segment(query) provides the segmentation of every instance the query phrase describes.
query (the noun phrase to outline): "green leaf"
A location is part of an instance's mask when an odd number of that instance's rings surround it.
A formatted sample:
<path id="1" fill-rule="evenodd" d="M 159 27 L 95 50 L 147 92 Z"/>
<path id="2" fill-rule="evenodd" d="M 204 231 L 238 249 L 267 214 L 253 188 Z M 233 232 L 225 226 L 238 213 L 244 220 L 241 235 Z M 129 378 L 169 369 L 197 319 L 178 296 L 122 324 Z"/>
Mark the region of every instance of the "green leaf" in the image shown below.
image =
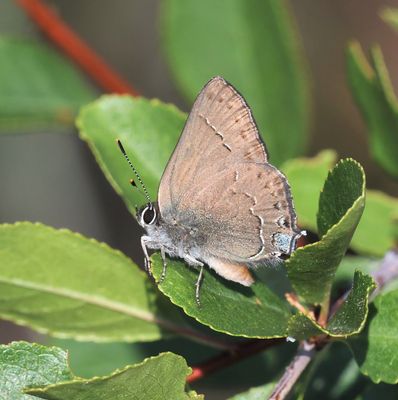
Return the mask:
<path id="1" fill-rule="evenodd" d="M 185 393 L 185 387 L 186 377 L 190 374 L 191 370 L 182 357 L 171 353 L 163 353 L 158 356 L 149 358 L 138 364 L 119 370 L 108 376 L 89 379 L 81 379 L 48 386 L 46 387 L 27 390 L 27 393 L 44 399 L 53 400 L 84 400 L 88 399 L 105 400 L 145 399 L 158 400 L 187 400 L 195 398 L 192 393 Z"/>
<path id="2" fill-rule="evenodd" d="M 34 400 L 31 396 L 23 394 L 23 389 L 28 386 L 40 386 L 47 385 L 73 379 L 73 375 L 69 369 L 67 361 L 67 353 L 59 348 L 53 347 L 47 347 L 37 344 L 33 344 L 25 342 L 13 342 L 8 345 L 0 345 L 0 399 L 5 400 Z"/>
<path id="3" fill-rule="evenodd" d="M 272 392 L 273 389 L 276 383 L 272 382 L 261 386 L 252 388 L 245 392 L 236 395 L 228 399 L 229 400 L 262 400 L 268 398 Z"/>
<path id="4" fill-rule="evenodd" d="M 135 363 L 140 361 L 144 358 L 145 350 L 141 343 L 134 344 L 122 342 L 101 343 L 85 342 L 81 342 L 70 339 L 65 339 L 51 338 L 46 344 L 54 345 L 67 350 L 69 357 L 69 364 L 75 375 L 86 378 L 90 378 L 94 376 L 107 375 L 116 369 L 121 368 L 126 365 Z"/>
<path id="5" fill-rule="evenodd" d="M 363 390 L 370 381 L 361 374 L 349 348 L 341 341 L 336 341 L 327 345 L 314 359 L 307 370 L 307 376 L 305 377 L 306 385 L 304 395 L 299 399 L 312 400 L 318 400 L 322 399 L 333 400 L 360 400 L 356 398 Z"/>
<path id="6" fill-rule="evenodd" d="M 5 37 L 0 37 L 0 133 L 21 132 L 26 132 L 58 128 L 73 127 L 76 113 L 81 106 L 93 99 L 94 94 L 73 66 L 51 49 L 34 41 Z"/>
<path id="7" fill-rule="evenodd" d="M 380 259 L 366 257 L 347 255 L 342 260 L 336 273 L 335 277 L 334 286 L 344 285 L 351 282 L 352 276 L 354 271 L 358 270 L 366 274 L 370 275 L 378 268 L 381 261 Z"/>
<path id="8" fill-rule="evenodd" d="M 187 393 L 187 395 L 189 400 L 203 400 L 205 399 L 204 395 L 199 395 L 194 391 L 192 390 Z"/>
<path id="9" fill-rule="evenodd" d="M 182 262 L 167 260 L 167 275 L 163 282 L 158 285 L 159 289 L 175 304 L 184 309 L 185 313 L 213 329 L 231 335 L 255 338 L 270 338 L 286 336 L 287 324 L 291 314 L 286 302 L 283 301 L 276 295 L 263 283 L 258 281 L 249 288 L 223 279 L 206 269 L 200 292 L 201 307 L 197 305 L 195 297 L 195 284 L 199 272 Z M 159 282 L 163 266 L 160 254 L 152 256 L 152 268 L 155 279 Z"/>
<path id="10" fill-rule="evenodd" d="M 376 286 L 373 280 L 369 275 L 365 274 L 360 271 L 356 271 L 354 275 L 353 286 L 347 298 L 328 323 L 327 328 L 328 334 L 331 336 L 347 336 L 357 334 L 363 329 L 368 313 L 368 303 L 370 295 Z"/>
<path id="11" fill-rule="evenodd" d="M 311 158 L 304 158 L 289 160 L 282 166 L 282 170 L 286 175 L 291 186 L 296 210 L 300 226 L 315 232 L 317 231 L 316 215 L 318 208 L 318 199 L 328 172 L 335 160 L 335 152 L 330 150 L 326 150 Z M 369 255 L 382 256 L 390 249 L 394 246 L 394 216 L 398 215 L 398 199 L 387 195 L 379 191 L 367 190 L 365 210 L 352 239 L 350 247 L 357 252 Z"/>
<path id="12" fill-rule="evenodd" d="M 398 397 L 398 389 L 397 385 L 392 385 L 380 383 L 378 384 L 369 384 L 367 388 L 364 391 L 362 395 L 357 397 L 356 400 L 372 400 L 376 399 L 389 400 L 396 400 Z"/>
<path id="13" fill-rule="evenodd" d="M 149 191 L 151 198 L 156 199 L 158 186 L 160 178 L 182 130 L 186 116 L 173 105 L 165 104 L 157 100 L 136 99 L 125 96 L 105 96 L 83 108 L 78 118 L 77 123 L 81 138 L 88 143 L 104 173 L 118 194 L 122 196 L 130 211 L 135 215 L 135 206 L 144 204 L 146 200 L 138 191 L 133 189 L 129 182 L 133 175 L 115 142 L 117 138 L 121 140 L 134 165 L 139 172 Z"/>
<path id="14" fill-rule="evenodd" d="M 319 199 L 319 208 L 317 218 L 318 233 L 321 238 L 335 225 L 339 223 L 351 208 L 357 202 L 361 205 L 358 220 L 351 229 L 354 231 L 362 214 L 364 206 L 365 188 L 365 176 L 362 167 L 354 161 L 348 160 L 340 162 L 328 176 L 325 183 Z"/>
<path id="15" fill-rule="evenodd" d="M 180 88 L 189 101 L 193 100 L 207 81 L 215 75 L 221 75 L 235 86 L 243 95 L 252 109 L 262 134 L 270 151 L 272 162 L 277 165 L 286 160 L 303 153 L 306 147 L 309 130 L 309 94 L 307 78 L 297 31 L 285 1 L 273 0 L 265 2 L 261 0 L 219 0 L 215 2 L 211 0 L 164 0 L 162 11 L 162 34 L 165 51 L 172 72 Z"/>
<path id="16" fill-rule="evenodd" d="M 382 10 L 381 14 L 380 14 L 382 19 L 393 28 L 398 31 L 398 9 L 396 8 L 386 8 Z"/>
<path id="17" fill-rule="evenodd" d="M 381 192 L 377 191 L 368 190 L 366 196 L 366 206 L 362 217 L 359 223 L 351 243 L 351 248 L 362 254 L 378 256 L 382 256 L 395 245 L 394 234 L 394 217 L 398 215 L 398 199 Z"/>
<path id="18" fill-rule="evenodd" d="M 375 286 L 373 279 L 360 271 L 356 271 L 354 275 L 353 286 L 347 298 L 328 323 L 325 329 L 313 320 L 300 313 L 292 317 L 289 323 L 289 336 L 299 339 L 303 339 L 324 333 L 332 337 L 346 337 L 358 334 L 364 327 L 368 313 L 368 305 L 369 297 Z"/>
<path id="19" fill-rule="evenodd" d="M 304 313 L 299 312 L 290 319 L 288 326 L 288 333 L 289 337 L 297 340 L 301 340 L 326 333 L 326 330 L 319 325 L 312 319 L 303 314 Z"/>
<path id="20" fill-rule="evenodd" d="M 352 159 L 347 159 L 339 162 L 329 174 L 320 198 L 318 218 L 318 229 L 322 236 L 320 241 L 297 249 L 286 263 L 288 275 L 294 289 L 303 300 L 308 303 L 320 304 L 329 296 L 335 273 L 348 247 L 356 227 L 361 217 L 365 203 L 365 177 L 362 167 Z"/>
<path id="21" fill-rule="evenodd" d="M 287 177 L 291 188 L 295 207 L 298 217 L 298 221 L 301 226 L 316 232 L 317 230 L 317 222 L 316 217 L 319 201 L 319 196 L 329 171 L 332 167 L 336 160 L 337 154 L 332 150 L 324 150 L 316 156 L 312 158 L 300 158 L 289 160 L 282 165 L 281 169 Z"/>
<path id="22" fill-rule="evenodd" d="M 383 382 L 392 384 L 398 382 L 398 298 L 398 289 L 387 293 L 378 295 L 369 307 L 369 316 L 367 326 L 360 335 L 350 338 L 348 343 L 361 370 L 361 372 L 368 376 L 376 383 Z"/>
<path id="23" fill-rule="evenodd" d="M 176 310 L 163 302 L 150 288 L 145 274 L 123 254 L 103 244 L 66 230 L 57 230 L 40 224 L 18 223 L 14 225 L 0 225 L 0 313 L 1 317 L 52 335 L 92 341 L 155 341 L 164 335 L 164 330 L 177 332 L 182 325 L 187 330 L 186 324 Z"/>
<path id="24" fill-rule="evenodd" d="M 358 42 L 354 42 L 349 45 L 347 56 L 348 72 L 348 76 L 353 95 L 367 124 L 371 151 L 374 158 L 387 172 L 398 178 L 398 103 L 383 58 L 380 48 L 376 46 L 371 49 L 371 57 L 372 65 L 369 64 Z"/>
<path id="25" fill-rule="evenodd" d="M 398 246 L 398 213 L 394 213 L 392 229 L 393 235 L 394 247 L 397 248 Z"/>

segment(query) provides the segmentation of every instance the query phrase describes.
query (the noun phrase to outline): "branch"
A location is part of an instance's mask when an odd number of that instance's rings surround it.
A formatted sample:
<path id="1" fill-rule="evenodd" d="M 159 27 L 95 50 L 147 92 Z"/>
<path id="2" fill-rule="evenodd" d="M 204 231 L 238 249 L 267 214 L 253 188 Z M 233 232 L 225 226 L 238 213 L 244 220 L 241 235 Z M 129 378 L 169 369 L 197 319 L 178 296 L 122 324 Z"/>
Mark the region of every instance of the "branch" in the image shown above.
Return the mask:
<path id="1" fill-rule="evenodd" d="M 285 372 L 274 389 L 271 395 L 270 394 L 269 400 L 281 400 L 285 399 L 294 385 L 310 362 L 316 353 L 315 344 L 309 343 L 307 341 L 303 341 L 300 345 L 297 354 L 286 369 Z"/>
<path id="2" fill-rule="evenodd" d="M 286 338 L 268 339 L 263 339 L 253 340 L 249 342 L 244 342 L 237 345 L 235 350 L 221 353 L 221 354 L 204 362 L 199 365 L 192 367 L 192 374 L 187 378 L 187 382 L 190 383 L 194 382 L 210 374 L 235 363 L 259 352 L 286 342 Z"/>
<path id="3" fill-rule="evenodd" d="M 129 94 L 133 96 L 138 96 L 137 91 L 133 88 L 122 78 L 106 64 L 104 60 L 97 55 L 75 32 L 65 24 L 58 15 L 40 0 L 16 0 L 19 5 L 25 10 L 30 17 L 50 40 L 64 52 L 71 59 L 77 64 L 101 87 L 107 92 L 112 92 L 122 94 Z"/>
<path id="4" fill-rule="evenodd" d="M 314 344 L 306 342 L 302 342 L 300 346 L 297 354 L 288 367 L 269 398 L 269 400 L 284 400 L 300 376 L 316 353 L 318 351 L 327 343 L 328 338 L 326 337 L 324 341 L 318 342 L 317 346 Z M 371 275 L 377 284 L 376 288 L 372 294 L 371 299 L 372 299 L 380 293 L 387 283 L 397 278 L 398 278 L 398 250 L 392 250 L 386 253 L 378 268 Z M 350 292 L 348 291 L 333 304 L 329 317 L 333 316 L 344 302 Z"/>

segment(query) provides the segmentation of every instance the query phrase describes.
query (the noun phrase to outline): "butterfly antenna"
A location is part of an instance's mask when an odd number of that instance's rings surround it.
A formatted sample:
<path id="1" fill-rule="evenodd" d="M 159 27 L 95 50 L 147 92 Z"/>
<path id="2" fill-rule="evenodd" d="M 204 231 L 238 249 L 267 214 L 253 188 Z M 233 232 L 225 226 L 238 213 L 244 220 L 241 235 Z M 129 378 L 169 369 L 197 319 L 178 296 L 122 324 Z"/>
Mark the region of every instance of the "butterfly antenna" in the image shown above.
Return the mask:
<path id="1" fill-rule="evenodd" d="M 130 179 L 130 182 L 131 186 L 135 188 L 145 199 L 149 200 L 147 196 L 137 185 L 134 179 Z M 136 210 L 138 210 L 138 208 L 136 205 Z M 150 202 L 149 204 L 151 204 Z"/>
<path id="2" fill-rule="evenodd" d="M 148 201 L 149 204 L 151 204 L 151 200 L 148 192 L 138 172 L 131 162 L 120 140 L 118 139 L 117 138 L 117 143 L 122 153 L 133 171 L 143 190 L 143 192 L 141 192 L 138 188 L 134 180 L 131 180 L 130 182 L 132 186 L 137 187 L 137 188 L 141 194 L 143 194 Z"/>

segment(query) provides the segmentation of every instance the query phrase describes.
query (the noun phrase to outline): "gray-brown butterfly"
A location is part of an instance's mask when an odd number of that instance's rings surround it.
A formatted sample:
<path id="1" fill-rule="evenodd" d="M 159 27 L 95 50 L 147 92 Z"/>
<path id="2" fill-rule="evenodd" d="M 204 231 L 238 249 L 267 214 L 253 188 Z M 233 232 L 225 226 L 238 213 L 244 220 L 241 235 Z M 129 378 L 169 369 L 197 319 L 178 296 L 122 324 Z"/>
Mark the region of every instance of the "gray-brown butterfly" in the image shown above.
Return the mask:
<path id="1" fill-rule="evenodd" d="M 190 265 L 200 267 L 200 271 L 196 285 L 196 299 L 199 304 L 199 290 L 204 263 L 225 279 L 249 286 L 255 281 L 249 269 L 264 264 L 271 264 L 282 257 L 291 254 L 296 247 L 297 240 L 303 233 L 298 228 L 290 189 L 286 177 L 276 168 L 268 163 L 268 153 L 259 133 L 250 109 L 241 95 L 221 77 L 215 77 L 208 82 L 197 97 L 178 142 L 160 181 L 157 202 L 150 202 L 138 211 L 138 220 L 147 232 L 141 239 L 147 267 L 150 271 L 150 261 L 147 249 L 160 249 L 163 260 L 162 280 L 166 273 L 166 255 L 183 259 Z"/>

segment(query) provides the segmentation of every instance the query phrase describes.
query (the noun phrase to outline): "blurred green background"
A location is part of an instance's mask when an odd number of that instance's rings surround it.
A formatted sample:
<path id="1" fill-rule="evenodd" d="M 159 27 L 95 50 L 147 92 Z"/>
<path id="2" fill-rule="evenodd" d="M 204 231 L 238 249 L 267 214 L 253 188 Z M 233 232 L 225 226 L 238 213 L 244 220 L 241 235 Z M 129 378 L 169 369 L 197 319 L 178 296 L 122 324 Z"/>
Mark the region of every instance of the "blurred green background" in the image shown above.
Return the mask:
<path id="1" fill-rule="evenodd" d="M 23 220 L 38 221 L 56 227 L 65 227 L 105 242 L 131 256 L 137 263 L 142 264 L 142 255 L 139 245 L 140 231 L 121 199 L 107 182 L 86 145 L 72 131 L 68 134 L 57 134 L 50 131 L 31 135 L 0 135 L 0 218 L 3 223 Z M 398 7 L 398 1 L 384 1 L 336 0 L 332 2 L 308 0 L 291 0 L 290 5 L 303 41 L 304 53 L 309 67 L 312 95 L 312 123 L 309 155 L 314 155 L 324 148 L 336 149 L 340 157 L 353 157 L 365 167 L 368 187 L 381 190 L 398 197 L 398 183 L 389 178 L 370 157 L 364 123 L 349 91 L 346 78 L 344 52 L 348 41 L 353 38 L 358 39 L 366 50 L 374 41 L 381 45 L 394 87 L 398 90 L 398 35 L 379 18 L 379 11 L 385 6 Z M 72 1 L 64 0 L 47 1 L 72 28 L 143 96 L 173 103 L 186 112 L 191 106 L 184 101 L 171 77 L 161 46 L 159 31 L 159 1 L 155 0 L 95 0 Z M 71 342 L 59 344 L 76 352 L 75 372 L 90 375 L 108 372 L 115 368 L 164 350 L 172 350 L 181 353 L 181 343 L 169 342 L 130 346 L 126 344 L 105 346 L 93 345 L 79 346 Z M 233 372 L 218 374 L 205 384 L 199 383 L 195 388 L 208 394 L 208 398 L 216 399 L 218 388 L 210 398 L 209 388 L 203 389 L 201 385 L 210 385 L 224 375 L 231 379 L 233 373 L 239 375 L 248 387 L 265 381 L 265 372 L 255 374 L 253 369 L 261 371 L 268 369 L 268 377 L 285 363 L 293 349 L 289 348 L 283 352 L 273 351 L 264 356 L 258 356 L 235 367 Z M 12 0 L 0 0 L 0 34 L 19 35 L 45 40 L 19 7 Z M 0 322 L 0 343 L 21 339 L 39 340 L 37 334 L 9 323 Z M 184 350 L 192 362 L 199 361 L 204 357 L 201 348 L 187 341 Z M 232 394 L 238 389 L 229 387 Z M 93 366 L 93 357 L 104 362 L 96 361 Z M 223 389 L 220 399 L 226 397 Z"/>

